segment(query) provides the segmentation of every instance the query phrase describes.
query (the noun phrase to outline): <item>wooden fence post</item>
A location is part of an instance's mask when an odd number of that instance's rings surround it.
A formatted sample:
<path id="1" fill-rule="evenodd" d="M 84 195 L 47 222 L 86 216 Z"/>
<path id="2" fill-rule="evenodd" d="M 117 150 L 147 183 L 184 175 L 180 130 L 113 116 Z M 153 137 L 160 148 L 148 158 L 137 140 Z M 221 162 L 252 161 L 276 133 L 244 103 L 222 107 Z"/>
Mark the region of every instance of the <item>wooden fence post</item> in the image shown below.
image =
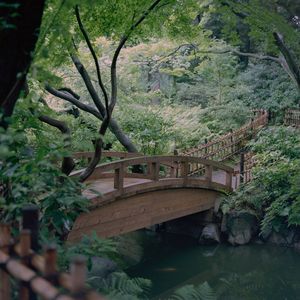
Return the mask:
<path id="1" fill-rule="evenodd" d="M 10 300 L 11 298 L 11 290 L 9 278 L 9 274 L 2 270 L 0 270 L 0 299 L 3 300 Z M 0 248 L 4 253 L 8 254 L 9 252 L 9 248 L 11 240 L 11 233 L 10 226 L 7 224 L 0 224 Z"/>
<path id="2" fill-rule="evenodd" d="M 22 228 L 25 229 L 30 230 L 31 235 L 31 247 L 33 251 L 38 251 L 40 247 L 39 244 L 38 237 L 39 239 L 39 232 L 38 234 L 39 228 L 39 211 L 38 206 L 37 206 L 33 204 L 27 204 L 22 210 Z M 35 300 L 38 298 L 37 297 L 31 288 L 29 291 L 29 299 L 31 300 Z"/>
<path id="3" fill-rule="evenodd" d="M 240 156 L 240 183 L 243 183 L 244 181 L 244 175 L 245 159 L 245 154 L 243 151 Z"/>
<path id="4" fill-rule="evenodd" d="M 255 119 L 251 118 L 250 129 L 250 138 L 251 140 L 254 136 L 254 120 Z"/>
<path id="5" fill-rule="evenodd" d="M 39 233 L 38 235 L 39 227 L 39 211 L 38 206 L 37 206 L 33 204 L 28 204 L 23 208 L 22 213 L 23 219 L 22 224 L 22 228 L 30 230 L 31 234 L 31 246 L 32 250 L 37 251 L 40 249 L 40 248 L 38 240 Z"/>
<path id="6" fill-rule="evenodd" d="M 207 146 L 203 149 L 205 149 L 205 154 L 204 158 L 206 159 L 207 158 L 208 150 Z M 206 137 L 204 143 L 205 141 L 205 145 L 209 144 L 208 143 L 208 139 Z"/>
<path id="7" fill-rule="evenodd" d="M 86 274 L 86 260 L 84 256 L 78 256 L 73 259 L 73 260 L 71 264 L 70 272 L 71 280 L 71 293 L 76 295 L 77 294 L 84 292 L 85 288 Z"/>
<path id="8" fill-rule="evenodd" d="M 57 282 L 57 255 L 56 248 L 54 245 L 50 245 L 45 249 L 44 260 L 45 258 L 44 274 L 45 278 L 50 282 L 53 284 L 56 284 Z"/>
<path id="9" fill-rule="evenodd" d="M 30 265 L 30 261 L 29 257 L 31 248 L 31 234 L 30 230 L 26 229 L 21 230 L 20 239 L 20 256 L 23 264 L 27 266 L 29 266 Z M 20 299 L 25 300 L 29 300 L 30 298 L 30 290 L 26 284 L 22 283 L 21 282 L 20 291 Z"/>
<path id="10" fill-rule="evenodd" d="M 234 154 L 235 152 L 234 142 L 233 133 L 233 129 L 230 129 L 230 138 L 231 150 L 231 154 Z"/>

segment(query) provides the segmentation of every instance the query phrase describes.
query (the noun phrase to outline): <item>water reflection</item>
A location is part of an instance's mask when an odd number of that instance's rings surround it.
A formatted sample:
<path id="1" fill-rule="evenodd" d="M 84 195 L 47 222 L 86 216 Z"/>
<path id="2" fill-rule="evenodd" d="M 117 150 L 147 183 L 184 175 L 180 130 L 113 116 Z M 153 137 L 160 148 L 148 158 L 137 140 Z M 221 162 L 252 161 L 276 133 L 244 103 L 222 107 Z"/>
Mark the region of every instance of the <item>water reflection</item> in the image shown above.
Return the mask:
<path id="1" fill-rule="evenodd" d="M 150 297 L 154 299 L 167 299 L 176 289 L 188 284 L 198 285 L 206 281 L 216 293 L 218 299 L 238 300 L 243 299 L 300 299 L 300 254 L 292 249 L 261 245 L 254 245 L 239 247 L 233 247 L 224 245 L 214 246 L 199 246 L 193 241 L 186 238 L 170 236 L 149 237 L 144 231 L 139 234 L 143 235 L 144 260 L 136 266 L 127 270 L 130 275 L 148 278 L 153 281 L 153 287 Z"/>

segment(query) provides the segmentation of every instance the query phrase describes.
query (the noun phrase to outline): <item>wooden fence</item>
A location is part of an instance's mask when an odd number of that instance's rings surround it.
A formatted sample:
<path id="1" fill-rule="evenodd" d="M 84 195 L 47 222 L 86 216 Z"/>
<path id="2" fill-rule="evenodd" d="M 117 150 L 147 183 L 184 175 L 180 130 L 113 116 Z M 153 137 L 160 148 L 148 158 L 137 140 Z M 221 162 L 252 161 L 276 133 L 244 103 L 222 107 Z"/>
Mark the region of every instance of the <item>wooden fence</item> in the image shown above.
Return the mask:
<path id="1" fill-rule="evenodd" d="M 223 161 L 241 152 L 244 148 L 248 140 L 254 137 L 260 129 L 268 123 L 268 115 L 267 111 L 263 110 L 255 110 L 255 117 L 249 122 L 240 128 L 234 131 L 232 131 L 216 139 L 188 150 L 181 152 L 180 155 L 198 157 L 206 159 L 219 161 Z M 203 171 L 203 167 L 196 164 L 192 164 L 188 174 L 192 175 Z"/>
<path id="2" fill-rule="evenodd" d="M 291 126 L 300 127 L 300 110 L 290 109 L 286 111 L 284 119 L 284 124 L 287 126 Z"/>
<path id="3" fill-rule="evenodd" d="M 57 254 L 54 246 L 45 247 L 44 255 L 37 254 L 38 246 L 38 209 L 34 206 L 28 206 L 23 211 L 23 227 L 17 240 L 11 237 L 11 227 L 6 224 L 0 224 L 0 300 L 7 300 L 15 299 L 26 300 L 33 300 L 37 299 L 50 300 L 104 300 L 104 298 L 94 291 L 90 290 L 85 284 L 86 276 L 86 268 L 85 259 L 81 256 L 74 258 L 71 264 L 69 274 L 58 272 L 56 261 L 57 261 Z"/>
<path id="4" fill-rule="evenodd" d="M 237 189 L 238 186 L 243 183 L 247 183 L 251 181 L 253 177 L 253 173 L 252 172 L 255 165 L 254 153 L 249 151 L 247 152 L 241 152 L 240 157 L 239 170 L 234 171 L 234 175 L 236 178 L 235 183 L 235 187 L 233 188 Z"/>

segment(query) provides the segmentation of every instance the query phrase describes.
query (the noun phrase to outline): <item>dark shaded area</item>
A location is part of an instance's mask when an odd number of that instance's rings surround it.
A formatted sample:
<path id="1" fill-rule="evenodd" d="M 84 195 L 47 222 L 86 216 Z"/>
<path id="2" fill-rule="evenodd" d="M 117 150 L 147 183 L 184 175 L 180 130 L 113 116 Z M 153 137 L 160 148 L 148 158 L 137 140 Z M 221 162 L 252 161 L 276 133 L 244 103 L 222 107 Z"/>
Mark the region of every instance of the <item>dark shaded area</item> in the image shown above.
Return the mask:
<path id="1" fill-rule="evenodd" d="M 45 1 L 43 0 L 11 1 L 1 1 L 0 12 L 0 71 L 0 106 L 4 115 L 0 121 L 0 126 L 7 128 L 8 124 L 6 118 L 11 116 L 13 112 L 15 104 L 23 87 L 30 64 L 32 60 L 32 52 L 37 41 L 43 13 Z"/>

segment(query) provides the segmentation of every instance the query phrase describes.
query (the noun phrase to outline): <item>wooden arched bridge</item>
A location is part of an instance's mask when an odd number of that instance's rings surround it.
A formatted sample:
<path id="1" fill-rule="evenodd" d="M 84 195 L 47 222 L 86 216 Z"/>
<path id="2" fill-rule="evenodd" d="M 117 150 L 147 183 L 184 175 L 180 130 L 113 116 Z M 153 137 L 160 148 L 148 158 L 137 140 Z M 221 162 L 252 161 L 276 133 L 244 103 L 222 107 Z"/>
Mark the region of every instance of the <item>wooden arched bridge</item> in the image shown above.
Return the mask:
<path id="1" fill-rule="evenodd" d="M 219 162 L 236 154 L 244 147 L 245 141 L 254 136 L 261 127 L 267 124 L 268 117 L 265 112 L 260 111 L 255 118 L 241 128 L 223 136 L 216 140 L 181 153 L 179 156 L 145 156 L 131 157 L 138 155 L 132 154 L 106 152 L 104 156 L 125 158 L 123 159 L 98 165 L 87 182 L 89 189 L 82 193 L 90 200 L 90 211 L 82 214 L 78 217 L 68 237 L 68 241 L 79 241 L 83 235 L 88 235 L 95 231 L 100 237 L 110 237 L 206 210 L 213 208 L 218 204 L 220 195 L 231 191 L 239 184 L 234 168 Z M 92 153 L 77 153 L 76 157 L 90 158 Z M 73 176 L 77 176 L 81 171 L 73 172 Z"/>
<path id="2" fill-rule="evenodd" d="M 90 179 L 90 190 L 84 193 L 91 201 L 91 212 L 82 214 L 77 219 L 69 236 L 69 240 L 73 241 L 81 239 L 82 235 L 95 231 L 99 236 L 108 237 L 135 230 L 212 208 L 220 193 L 232 191 L 233 169 L 221 163 L 194 157 L 172 156 L 154 156 L 127 159 L 98 166 Z M 189 171 L 191 164 L 197 164 L 204 169 L 198 176 L 189 176 Z M 136 165 L 143 166 L 146 171 L 145 174 L 130 172 Z"/>

